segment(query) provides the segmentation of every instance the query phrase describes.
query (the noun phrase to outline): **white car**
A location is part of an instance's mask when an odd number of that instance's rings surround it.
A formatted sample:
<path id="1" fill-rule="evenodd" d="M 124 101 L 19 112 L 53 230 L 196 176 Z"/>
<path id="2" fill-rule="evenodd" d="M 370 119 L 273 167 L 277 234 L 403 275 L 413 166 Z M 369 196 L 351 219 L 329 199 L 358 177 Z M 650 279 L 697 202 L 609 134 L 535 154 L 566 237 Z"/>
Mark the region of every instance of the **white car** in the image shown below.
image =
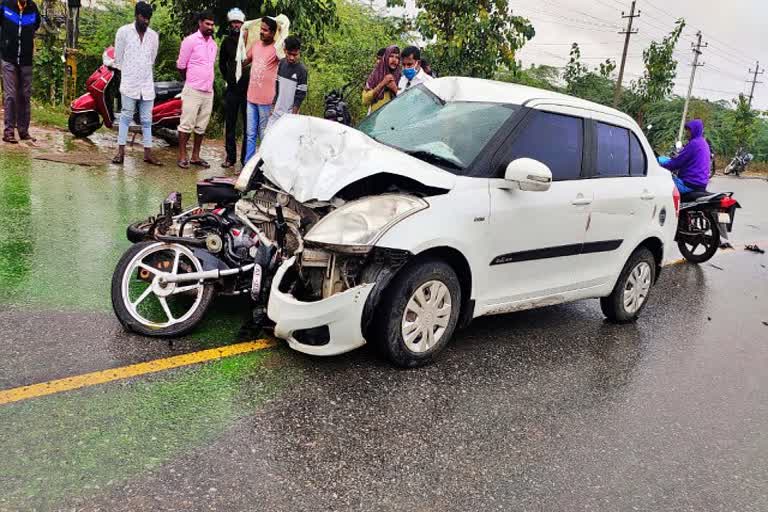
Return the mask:
<path id="1" fill-rule="evenodd" d="M 670 174 L 657 165 L 652 149 L 635 121 L 614 109 L 560 94 L 516 85 L 476 79 L 446 77 L 427 82 L 400 96 L 362 121 L 357 129 L 319 119 L 288 115 L 271 128 L 261 149 L 259 165 L 265 176 L 300 203 L 313 207 L 326 205 L 331 209 L 303 237 L 303 249 L 277 269 L 268 303 L 268 315 L 275 323 L 275 334 L 299 352 L 324 356 L 343 353 L 374 342 L 394 364 L 410 368 L 430 362 L 446 346 L 457 328 L 478 317 L 598 297 L 606 318 L 618 322 L 634 321 L 643 309 L 675 233 L 679 201 Z"/>

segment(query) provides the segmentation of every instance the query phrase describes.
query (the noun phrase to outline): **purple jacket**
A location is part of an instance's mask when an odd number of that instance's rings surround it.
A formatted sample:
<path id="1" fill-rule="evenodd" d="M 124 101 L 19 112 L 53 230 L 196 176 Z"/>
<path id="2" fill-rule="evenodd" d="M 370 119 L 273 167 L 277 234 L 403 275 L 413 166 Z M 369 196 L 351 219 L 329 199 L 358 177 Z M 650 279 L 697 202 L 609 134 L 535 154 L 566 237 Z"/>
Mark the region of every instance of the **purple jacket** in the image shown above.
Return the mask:
<path id="1" fill-rule="evenodd" d="M 673 171 L 678 171 L 677 175 L 683 182 L 691 188 L 698 189 L 705 189 L 708 183 L 711 161 L 711 154 L 709 145 L 703 136 L 704 127 L 703 122 L 699 119 L 693 119 L 685 125 L 691 132 L 691 139 L 687 145 L 682 149 L 678 156 L 674 158 L 665 164 L 662 164 L 664 168 Z"/>

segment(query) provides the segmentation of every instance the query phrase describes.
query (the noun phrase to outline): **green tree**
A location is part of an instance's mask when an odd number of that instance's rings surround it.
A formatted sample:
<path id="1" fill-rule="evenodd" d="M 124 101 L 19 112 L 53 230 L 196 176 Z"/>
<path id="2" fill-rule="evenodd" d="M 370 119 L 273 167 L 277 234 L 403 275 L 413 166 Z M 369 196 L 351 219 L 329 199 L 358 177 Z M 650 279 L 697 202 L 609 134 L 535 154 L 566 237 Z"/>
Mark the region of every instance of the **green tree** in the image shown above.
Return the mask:
<path id="1" fill-rule="evenodd" d="M 748 98 L 741 93 L 738 98 L 733 100 L 732 104 L 734 108 L 730 109 L 725 113 L 723 121 L 725 134 L 724 139 L 724 148 L 728 155 L 734 153 L 740 148 L 751 148 L 755 140 L 757 133 L 757 113 L 750 108 Z"/>
<path id="2" fill-rule="evenodd" d="M 634 104 L 630 106 L 638 121 L 642 125 L 646 107 L 651 103 L 662 100 L 669 96 L 672 92 L 677 71 L 677 61 L 674 57 L 674 51 L 686 24 L 683 18 L 676 20 L 675 28 L 660 42 L 653 41 L 643 52 L 645 68 L 643 75 L 639 80 L 632 82 L 631 87 Z"/>
<path id="3" fill-rule="evenodd" d="M 427 48 L 435 67 L 443 76 L 452 75 L 492 78 L 501 66 L 515 67 L 515 52 L 536 34 L 528 19 L 512 14 L 509 0 L 416 0 L 416 7 L 420 10 L 413 24 L 425 41 L 429 41 Z M 387 0 L 388 6 L 404 6 L 404 0 Z"/>
<path id="4" fill-rule="evenodd" d="M 251 1 L 241 0 L 160 0 L 161 4 L 169 7 L 177 23 L 178 30 L 181 35 L 193 31 L 195 27 L 194 17 L 197 13 L 209 8 L 213 11 L 217 24 L 223 28 L 226 24 L 226 13 L 236 6 L 244 11 L 249 20 L 268 15 L 285 14 L 291 21 L 291 33 L 296 34 L 306 41 L 307 45 L 311 45 L 321 40 L 326 30 L 337 23 L 335 0 L 255 0 Z"/>
<path id="5" fill-rule="evenodd" d="M 518 61 L 514 67 L 510 68 L 504 68 L 497 72 L 495 79 L 506 82 L 514 83 L 542 89 L 557 91 L 561 73 L 558 67 L 546 65 L 537 65 L 533 64 L 528 68 L 524 69 Z"/>
<path id="6" fill-rule="evenodd" d="M 569 61 L 564 70 L 563 77 L 566 84 L 565 93 L 602 104 L 609 104 L 612 98 L 612 92 L 614 84 L 610 77 L 616 66 L 615 62 L 609 59 L 600 64 L 597 68 L 591 70 L 581 62 L 581 53 L 578 43 L 572 43 Z"/>

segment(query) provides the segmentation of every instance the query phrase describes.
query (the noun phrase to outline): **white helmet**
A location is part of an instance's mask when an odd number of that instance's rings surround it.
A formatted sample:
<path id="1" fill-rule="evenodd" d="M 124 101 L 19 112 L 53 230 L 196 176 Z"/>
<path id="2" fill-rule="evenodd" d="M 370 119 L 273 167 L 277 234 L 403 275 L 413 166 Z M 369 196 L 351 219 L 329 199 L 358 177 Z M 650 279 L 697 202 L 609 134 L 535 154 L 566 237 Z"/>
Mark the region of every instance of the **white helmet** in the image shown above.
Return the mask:
<path id="1" fill-rule="evenodd" d="M 241 9 L 237 8 L 233 8 L 228 12 L 227 16 L 228 22 L 238 21 L 241 22 L 245 22 L 245 15 Z"/>

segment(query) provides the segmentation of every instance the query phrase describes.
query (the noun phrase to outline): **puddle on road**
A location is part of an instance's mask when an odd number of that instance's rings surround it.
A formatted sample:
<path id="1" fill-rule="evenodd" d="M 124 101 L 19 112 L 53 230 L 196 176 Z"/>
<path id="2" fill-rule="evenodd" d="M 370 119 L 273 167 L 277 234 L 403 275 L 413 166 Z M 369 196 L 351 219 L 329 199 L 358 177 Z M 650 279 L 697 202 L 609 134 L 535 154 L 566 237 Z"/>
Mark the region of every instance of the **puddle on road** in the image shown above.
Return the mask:
<path id="1" fill-rule="evenodd" d="M 110 281 L 115 264 L 129 243 L 125 237 L 125 228 L 130 223 L 156 213 L 163 198 L 174 189 L 182 192 L 185 205 L 195 202 L 195 182 L 201 178 L 225 174 L 215 166 L 219 160 L 215 148 L 205 155 L 214 166 L 206 170 L 181 170 L 175 166 L 175 151 L 171 148 L 158 149 L 158 156 L 167 164 L 163 167 L 145 166 L 141 160 L 141 146 L 129 148 L 125 165 L 121 167 L 107 164 L 114 147 L 113 134 L 103 134 L 95 141 L 73 141 L 66 136 L 35 150 L 40 153 L 50 153 L 52 148 L 72 159 L 72 153 L 63 152 L 68 144 L 90 160 L 103 160 L 104 164 L 90 167 L 38 160 L 28 149 L 0 151 L 0 203 L 3 207 L 0 226 L 0 305 L 29 306 L 105 311 L 110 310 Z"/>

